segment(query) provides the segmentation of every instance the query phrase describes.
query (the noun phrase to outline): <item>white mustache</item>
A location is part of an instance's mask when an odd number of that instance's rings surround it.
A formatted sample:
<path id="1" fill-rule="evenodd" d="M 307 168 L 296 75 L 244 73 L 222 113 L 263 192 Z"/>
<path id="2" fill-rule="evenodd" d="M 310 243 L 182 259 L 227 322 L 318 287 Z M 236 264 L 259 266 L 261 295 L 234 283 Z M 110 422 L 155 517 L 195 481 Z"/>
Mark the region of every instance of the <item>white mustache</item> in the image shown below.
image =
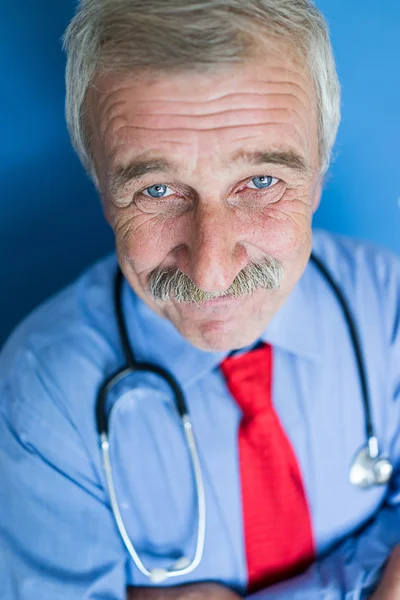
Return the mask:
<path id="1" fill-rule="evenodd" d="M 259 261 L 250 263 L 239 272 L 230 286 L 224 292 L 214 292 L 204 291 L 197 287 L 189 277 L 177 268 L 157 269 L 151 273 L 148 283 L 148 289 L 155 300 L 161 302 L 173 299 L 179 303 L 199 303 L 221 297 L 229 296 L 235 298 L 252 295 L 259 289 L 275 290 L 280 288 L 283 276 L 283 268 L 280 262 L 269 256 Z"/>

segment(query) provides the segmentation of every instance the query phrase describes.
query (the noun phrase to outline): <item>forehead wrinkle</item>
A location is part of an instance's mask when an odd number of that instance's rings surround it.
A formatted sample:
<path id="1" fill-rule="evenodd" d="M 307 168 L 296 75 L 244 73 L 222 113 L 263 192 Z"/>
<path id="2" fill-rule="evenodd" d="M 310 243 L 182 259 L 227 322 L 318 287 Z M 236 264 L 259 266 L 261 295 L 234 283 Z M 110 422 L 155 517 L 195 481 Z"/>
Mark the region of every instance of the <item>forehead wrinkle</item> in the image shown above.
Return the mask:
<path id="1" fill-rule="evenodd" d="M 112 130 L 116 122 L 121 121 L 121 126 L 117 127 L 118 132 L 126 121 L 126 116 L 120 113 L 120 112 L 110 117 L 110 113 L 116 112 L 116 108 L 126 104 L 126 100 L 115 100 L 110 106 L 106 107 L 107 101 L 112 95 L 110 92 L 106 100 L 102 101 L 100 100 L 94 113 L 97 114 L 97 123 L 92 122 L 92 127 L 95 126 L 99 133 L 99 136 L 103 144 L 106 144 L 107 137 L 111 129 L 111 139 L 115 133 Z"/>
<path id="2" fill-rule="evenodd" d="M 96 88 L 91 87 L 91 91 L 92 95 L 97 95 L 97 108 L 96 112 L 101 122 L 105 118 L 106 121 L 109 117 L 111 111 L 117 106 L 126 104 L 126 101 L 121 99 L 116 99 L 112 101 L 108 107 L 107 104 L 113 96 L 117 90 L 112 90 L 108 92 L 102 92 Z M 93 107 L 93 101 L 92 104 Z"/>
<path id="3" fill-rule="evenodd" d="M 291 106 L 283 106 L 276 102 L 272 103 L 266 107 L 260 106 L 246 106 L 230 107 L 223 110 L 216 110 L 212 112 L 206 112 L 182 113 L 181 111 L 169 112 L 141 112 L 135 111 L 135 117 L 147 117 L 151 119 L 155 114 L 158 117 L 171 117 L 178 122 L 183 119 L 190 119 L 197 123 L 208 120 L 213 117 L 226 116 L 231 116 L 232 112 L 237 118 L 241 116 L 250 114 L 254 115 L 258 114 L 263 115 L 266 113 L 277 111 L 291 113 L 295 115 L 304 124 L 304 117 L 299 111 L 297 104 L 300 104 L 303 108 L 308 109 L 298 99 L 291 95 L 285 97 L 295 101 Z"/>
<path id="4" fill-rule="evenodd" d="M 194 100 L 187 100 L 181 101 L 181 104 L 193 105 L 204 104 L 217 103 L 225 100 L 230 97 L 251 96 L 263 96 L 268 93 L 269 88 L 277 86 L 288 86 L 290 91 L 295 96 L 296 92 L 302 97 L 303 103 L 308 98 L 309 78 L 308 74 L 286 68 L 278 67 L 269 67 L 270 72 L 277 71 L 279 76 L 283 72 L 283 77 L 273 80 L 262 77 L 250 80 L 248 84 L 246 92 L 241 92 L 231 91 L 227 93 L 223 90 L 219 93 L 214 91 L 211 97 L 199 98 L 200 91 L 204 92 L 204 86 L 208 97 L 210 89 L 215 90 L 216 85 L 210 86 L 209 83 L 212 78 L 209 73 L 203 78 L 207 85 L 201 85 L 202 90 L 193 89 L 193 80 L 191 88 L 194 96 Z M 175 90 L 174 81 L 186 80 L 188 75 L 183 72 L 177 76 L 167 75 L 163 77 L 159 77 L 155 80 L 156 86 L 157 97 L 151 100 L 152 92 L 151 86 L 147 90 L 147 95 L 146 100 L 140 100 L 140 95 L 134 102 L 138 104 L 148 104 L 169 103 L 173 104 L 177 101 L 169 98 L 169 93 L 171 88 Z M 115 93 L 124 93 L 132 88 L 132 85 L 139 84 L 138 78 L 132 74 L 128 74 L 124 77 L 111 76 L 111 85 L 113 85 L 113 89 L 104 90 L 105 85 L 96 88 L 100 95 L 105 94 L 104 103 Z M 258 88 L 253 91 L 247 91 L 249 87 L 251 90 L 252 84 L 257 84 Z M 264 92 L 258 92 L 259 85 L 266 88 Z M 219 78 L 215 83 L 218 87 Z M 142 83 L 146 83 L 146 78 L 144 78 Z"/>
<path id="5" fill-rule="evenodd" d="M 256 123 L 205 128 L 181 127 L 150 127 L 127 125 L 124 121 L 113 133 L 113 137 L 119 139 L 109 155 L 111 164 L 116 161 L 116 154 L 122 154 L 124 146 L 131 148 L 131 141 L 123 141 L 119 135 L 121 130 L 146 131 L 157 133 L 165 132 L 184 133 L 184 139 L 165 140 L 163 144 L 161 139 L 157 141 L 163 145 L 167 144 L 167 150 L 146 150 L 134 158 L 132 162 L 139 162 L 140 172 L 131 168 L 131 177 L 139 177 L 144 173 L 156 171 L 175 171 L 192 170 L 188 167 L 183 169 L 178 162 L 165 158 L 172 155 L 168 149 L 171 144 L 175 148 L 179 146 L 183 147 L 186 159 L 193 147 L 188 141 L 187 136 L 188 132 L 205 135 L 209 135 L 209 131 L 213 132 L 245 129 L 247 134 L 252 130 L 257 130 L 263 125 L 275 127 L 279 122 Z M 290 146 L 280 147 L 274 144 L 275 148 L 260 149 L 250 147 L 254 141 L 252 136 L 246 135 L 235 139 L 247 141 L 248 150 L 244 147 L 237 150 L 222 164 L 223 167 L 230 166 L 232 162 L 246 162 L 254 164 L 259 164 L 268 162 L 292 167 L 304 174 L 308 173 L 309 167 L 306 160 L 299 151 Z M 304 138 L 293 123 L 287 122 L 284 124 L 295 132 L 299 140 Z M 122 160 L 121 170 L 130 164 L 127 160 Z M 114 171 L 120 168 L 120 164 L 116 164 Z M 148 163 L 156 163 L 154 167 Z M 119 119 L 115 116 L 114 120 Z"/>
<path id="6" fill-rule="evenodd" d="M 289 97 L 307 109 L 310 104 L 310 99 L 302 88 L 295 84 L 288 82 L 279 84 L 273 82 L 267 85 L 271 88 L 279 87 L 279 89 L 270 89 L 263 92 L 250 92 L 230 93 L 212 100 L 199 99 L 197 95 L 196 100 L 189 101 L 178 99 L 173 100 L 160 97 L 156 99 L 136 100 L 135 103 L 139 110 L 137 114 L 149 114 L 152 112 L 155 114 L 169 114 L 170 107 L 174 108 L 177 113 L 189 114 L 185 111 L 190 110 L 193 115 L 206 115 L 215 114 L 222 111 L 218 107 L 219 103 L 225 105 L 229 97 L 229 109 L 224 110 L 235 110 L 255 108 L 264 108 L 264 102 L 267 98 L 269 103 L 275 104 L 275 101 L 284 97 Z M 148 110 L 143 111 L 142 107 Z M 202 107 L 206 107 L 205 112 Z"/>
<path id="7" fill-rule="evenodd" d="M 127 118 L 122 114 L 120 110 L 117 110 L 121 107 L 123 107 L 128 103 L 124 100 L 116 100 L 109 105 L 111 106 L 107 106 L 104 110 L 104 115 L 106 119 L 110 121 L 118 117 L 125 119 Z"/>
<path id="8" fill-rule="evenodd" d="M 215 72 L 197 73 L 194 82 L 190 72 L 183 71 L 174 75 L 166 74 L 150 78 L 150 81 L 153 85 L 149 85 L 149 78 L 145 75 L 141 78 L 129 73 L 119 78 L 120 84 L 119 89 L 123 91 L 130 88 L 131 83 L 146 84 L 150 96 L 154 85 L 157 89 L 157 96 L 164 102 L 175 102 L 167 97 L 171 88 L 176 89 L 181 83 L 190 78 L 191 86 L 195 100 L 185 100 L 187 104 L 197 104 L 200 91 L 206 90 L 208 98 L 201 98 L 201 103 L 209 103 L 216 102 L 232 95 L 237 95 L 237 91 L 231 92 L 217 90 L 222 78 L 225 79 L 238 71 L 246 71 L 246 62 L 232 68 L 215 69 Z M 310 75 L 303 65 L 298 65 L 298 68 L 290 68 L 287 63 L 276 66 L 268 65 L 268 73 L 276 73 L 277 77 L 273 79 L 265 78 L 265 65 L 258 69 L 260 75 L 252 76 L 246 83 L 246 89 L 251 89 L 252 84 L 266 86 L 283 84 L 296 87 L 307 96 L 310 80 Z M 258 91 L 250 92 L 250 94 L 259 95 Z M 241 92 L 244 96 L 247 92 Z M 115 82 L 116 76 L 113 76 Z"/>
<path id="9" fill-rule="evenodd" d="M 292 163 L 292 167 L 299 172 L 303 171 L 302 175 L 310 175 L 312 169 L 303 155 L 296 147 L 301 146 L 307 154 L 308 146 L 303 147 L 304 139 L 304 135 L 291 123 L 284 124 L 289 128 L 290 136 L 287 141 L 288 145 L 286 147 L 278 148 L 276 142 L 271 147 L 261 151 L 265 154 L 270 153 L 270 162 L 277 164 L 279 163 Z M 174 133 L 181 133 L 186 136 L 190 132 L 208 136 L 211 131 L 214 134 L 220 132 L 224 133 L 233 131 L 239 136 L 242 129 L 248 134 L 241 139 L 248 139 L 249 153 L 258 151 L 257 147 L 253 149 L 255 139 L 251 134 L 252 131 L 259 133 L 260 127 L 266 126 L 274 128 L 280 124 L 272 121 L 267 123 L 257 123 L 249 125 L 235 125 L 212 128 L 210 130 L 204 129 L 182 128 L 174 129 Z M 264 155 L 262 162 L 260 156 L 252 157 L 246 156 L 241 162 L 247 162 L 251 164 L 259 164 L 267 162 Z M 223 164 L 222 160 L 220 165 L 224 168 L 231 166 L 233 159 L 229 157 Z M 165 132 L 169 133 L 173 129 L 156 129 L 148 128 L 149 131 Z M 223 140 L 214 135 L 214 144 L 218 142 L 218 146 L 223 145 Z M 275 155 L 280 152 L 286 152 L 288 156 L 271 156 L 272 150 Z M 260 139 L 256 135 L 257 145 L 260 143 Z M 293 155 L 297 155 L 300 160 L 293 159 Z M 247 148 L 240 148 L 239 150 L 243 151 Z M 143 127 L 139 128 L 132 127 L 135 129 L 144 129 Z M 221 150 L 217 152 L 221 156 Z M 240 162 L 240 157 L 237 161 Z"/>
<path id="10" fill-rule="evenodd" d="M 100 131 L 102 137 L 104 142 L 106 142 L 108 136 L 110 138 L 109 142 L 110 148 L 109 152 L 111 156 L 114 151 L 118 146 L 118 140 L 114 146 L 113 140 L 117 135 L 126 125 L 127 120 L 126 117 L 117 114 L 107 121 L 105 123 L 104 129 Z M 120 125 L 117 124 L 120 123 Z"/>
<path id="11" fill-rule="evenodd" d="M 176 107 L 177 102 L 182 106 L 193 108 L 195 112 L 203 112 L 203 106 L 217 108 L 219 102 L 225 103 L 228 98 L 232 103 L 240 105 L 253 97 L 255 102 L 266 95 L 273 96 L 277 93 L 290 96 L 304 108 L 310 104 L 309 83 L 309 74 L 301 64 L 286 61 L 281 65 L 269 65 L 267 74 L 264 65 L 259 67 L 256 76 L 247 77 L 246 64 L 242 64 L 242 71 L 248 84 L 245 91 L 239 92 L 231 89 L 227 94 L 225 85 L 219 85 L 222 76 L 222 80 L 226 80 L 225 75 L 229 75 L 230 69 L 219 70 L 215 72 L 215 85 L 209 85 L 213 73 L 198 74 L 193 82 L 192 77 L 189 92 L 193 99 L 171 99 L 170 92 L 176 93 L 175 81 L 179 84 L 182 79 L 183 91 L 187 90 L 188 73 L 183 72 L 176 75 L 167 74 L 154 78 L 154 93 L 151 84 L 146 90 L 146 100 L 141 100 L 142 93 L 136 94 L 133 102 L 126 97 L 126 93 L 138 84 L 142 86 L 148 82 L 148 77 L 139 78 L 130 72 L 124 76 L 104 74 L 104 78 L 99 76 L 96 87 L 99 104 L 104 116 L 113 113 L 119 103 L 113 101 L 113 95 L 123 93 L 126 105 L 136 105 L 139 111 L 145 103 L 154 109 L 156 114 L 163 110 L 163 104 Z M 206 97 L 199 97 L 199 92 L 206 93 Z M 111 105 L 104 110 L 105 105 L 109 104 L 111 99 Z M 232 72 L 238 71 L 236 64 Z"/>
<path id="12" fill-rule="evenodd" d="M 193 132 L 197 133 L 208 132 L 223 131 L 237 129 L 259 128 L 263 126 L 278 126 L 281 124 L 294 128 L 293 124 L 286 121 L 282 123 L 281 121 L 267 121 L 265 122 L 258 122 L 235 125 L 228 125 L 204 127 L 203 128 L 190 126 L 185 127 L 181 126 L 161 127 L 153 126 L 155 127 L 146 127 L 139 125 L 130 125 L 126 128 L 141 131 L 164 132 Z"/>

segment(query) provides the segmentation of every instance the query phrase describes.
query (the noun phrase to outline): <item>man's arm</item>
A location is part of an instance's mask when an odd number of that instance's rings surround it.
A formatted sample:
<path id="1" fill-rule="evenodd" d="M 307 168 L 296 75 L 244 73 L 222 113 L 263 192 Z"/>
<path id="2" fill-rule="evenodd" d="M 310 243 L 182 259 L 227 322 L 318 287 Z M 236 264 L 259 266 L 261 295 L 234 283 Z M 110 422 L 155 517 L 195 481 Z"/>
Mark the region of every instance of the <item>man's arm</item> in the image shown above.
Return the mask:
<path id="1" fill-rule="evenodd" d="M 35 357 L 26 353 L 13 377 L 9 377 L 0 389 L 0 598 L 6 600 L 70 600 L 104 598 L 111 600 L 125 600 L 126 582 L 126 554 L 108 505 L 108 501 L 91 458 L 76 427 L 68 415 L 68 407 L 54 383 L 37 362 Z"/>
<path id="2" fill-rule="evenodd" d="M 200 582 L 198 583 L 167 587 L 144 587 L 128 588 L 126 600 L 240 600 L 240 596 L 225 586 L 212 582 Z"/>
<path id="3" fill-rule="evenodd" d="M 239 600 L 240 596 L 228 588 L 218 584 L 198 583 L 199 584 L 186 585 L 174 587 L 162 588 L 147 587 L 128 588 L 126 600 L 235 600 Z M 382 579 L 373 595 L 369 596 L 369 600 L 398 600 L 400 597 L 400 543 L 394 549 L 387 563 Z M 322 592 L 321 598 L 335 597 L 333 595 L 328 596 Z M 293 596 L 286 595 L 288 599 Z M 356 596 L 351 592 L 353 598 Z M 308 595 L 308 590 L 304 596 Z"/>
<path id="4" fill-rule="evenodd" d="M 332 552 L 325 557 L 315 562 L 306 572 L 299 576 L 266 589 L 252 596 L 253 600 L 362 600 L 370 597 L 376 588 L 377 597 L 373 600 L 396 600 L 400 598 L 400 586 L 395 585 L 395 574 L 399 568 L 399 561 L 395 560 L 391 563 L 386 585 L 378 590 L 378 585 L 382 577 L 383 569 L 388 558 L 395 547 L 400 541 L 400 505 L 396 506 L 388 506 L 382 509 L 372 523 L 357 535 L 349 537 Z M 394 599 L 384 594 L 388 587 L 392 589 L 396 588 L 399 593 Z"/>
<path id="5" fill-rule="evenodd" d="M 385 507 L 371 524 L 357 536 L 353 536 L 349 538 L 323 559 L 316 562 L 303 574 L 287 581 L 272 586 L 249 597 L 253 600 L 365 600 L 400 600 L 400 524 L 400 505 Z M 202 584 L 188 586 L 165 588 L 140 588 L 128 590 L 127 600 L 203 600 L 204 596 L 211 600 L 234 600 L 237 595 L 227 588 L 220 586 L 202 589 Z M 385 571 L 383 569 L 390 554 Z"/>
<path id="6" fill-rule="evenodd" d="M 303 574 L 292 579 L 270 587 L 249 597 L 255 600 L 344 600 L 400 600 L 400 543 L 396 544 L 400 539 L 400 506 L 383 508 L 376 519 L 358 536 L 349 538 L 325 558 L 315 563 Z M 167 587 L 153 587 L 127 588 L 127 600 L 239 600 L 240 596 L 228 588 L 219 584 L 197 583 L 197 584 Z M 394 549 L 386 560 L 392 548 Z"/>
<path id="7" fill-rule="evenodd" d="M 389 559 L 383 575 L 383 577 L 375 593 L 370 598 L 370 600 L 398 600 L 400 597 L 400 545 L 397 545 L 393 551 Z"/>

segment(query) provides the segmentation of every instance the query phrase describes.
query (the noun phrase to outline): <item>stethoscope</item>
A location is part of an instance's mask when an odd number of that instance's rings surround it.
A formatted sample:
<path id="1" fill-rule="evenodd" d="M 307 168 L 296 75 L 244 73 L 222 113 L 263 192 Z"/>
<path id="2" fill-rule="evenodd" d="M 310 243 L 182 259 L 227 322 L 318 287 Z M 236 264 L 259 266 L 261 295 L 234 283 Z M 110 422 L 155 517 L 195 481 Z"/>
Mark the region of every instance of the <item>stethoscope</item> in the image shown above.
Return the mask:
<path id="1" fill-rule="evenodd" d="M 116 274 L 114 288 L 114 303 L 119 333 L 126 361 L 126 365 L 108 377 L 101 386 L 98 393 L 96 407 L 96 420 L 100 441 L 107 486 L 114 518 L 123 541 L 133 561 L 141 573 L 150 578 L 153 583 L 160 583 L 168 578 L 182 576 L 190 573 L 200 564 L 204 550 L 206 519 L 206 508 L 203 478 L 192 424 L 182 388 L 173 375 L 161 366 L 150 363 L 137 361 L 129 341 L 122 306 L 123 275 L 119 268 Z M 168 568 L 154 568 L 150 570 L 146 568 L 135 549 L 126 530 L 119 506 L 114 484 L 109 450 L 108 431 L 108 418 L 106 412 L 106 399 L 112 388 L 127 376 L 136 372 L 150 372 L 162 378 L 171 388 L 189 451 L 197 499 L 198 532 L 194 556 L 192 560 L 182 556 Z M 355 323 L 342 291 L 320 259 L 313 254 L 309 258 L 316 266 L 334 292 L 342 308 L 349 330 L 356 359 L 362 393 L 365 426 L 366 444 L 357 453 L 350 467 L 349 478 L 353 485 L 366 489 L 376 485 L 388 484 L 394 467 L 387 455 L 380 452 L 378 441 L 374 429 L 371 413 L 371 404 L 367 382 L 365 367 Z"/>

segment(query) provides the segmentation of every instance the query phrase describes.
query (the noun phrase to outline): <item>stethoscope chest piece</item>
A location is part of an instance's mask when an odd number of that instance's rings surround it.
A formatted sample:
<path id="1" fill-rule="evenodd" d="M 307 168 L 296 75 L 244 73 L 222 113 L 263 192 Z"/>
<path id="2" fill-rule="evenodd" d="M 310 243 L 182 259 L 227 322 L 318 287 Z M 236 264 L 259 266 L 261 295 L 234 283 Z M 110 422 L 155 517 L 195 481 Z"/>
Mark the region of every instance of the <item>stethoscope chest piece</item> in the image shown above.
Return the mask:
<path id="1" fill-rule="evenodd" d="M 377 485 L 385 485 L 390 481 L 393 470 L 393 465 L 387 456 L 376 452 L 371 452 L 371 445 L 366 445 L 358 451 L 351 465 L 349 477 L 352 484 L 363 489 L 367 489 Z"/>

